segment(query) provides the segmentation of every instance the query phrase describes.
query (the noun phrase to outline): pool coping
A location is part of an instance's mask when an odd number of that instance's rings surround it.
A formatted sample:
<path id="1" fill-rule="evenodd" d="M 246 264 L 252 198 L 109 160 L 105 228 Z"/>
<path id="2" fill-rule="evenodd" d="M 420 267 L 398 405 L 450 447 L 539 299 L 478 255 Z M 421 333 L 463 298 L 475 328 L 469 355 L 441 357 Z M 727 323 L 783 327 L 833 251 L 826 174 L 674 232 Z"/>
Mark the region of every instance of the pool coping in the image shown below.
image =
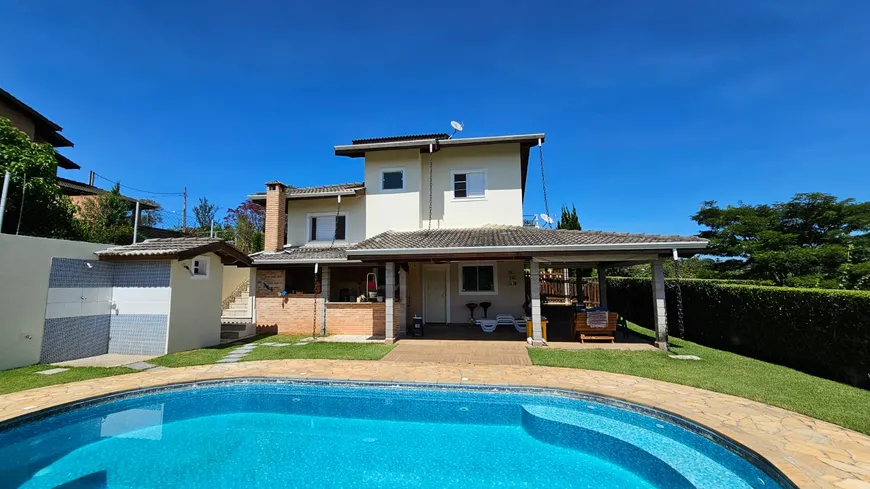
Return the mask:
<path id="1" fill-rule="evenodd" d="M 235 378 L 199 380 L 136 388 L 104 394 L 60 404 L 9 419 L 0 422 L 0 434 L 20 426 L 35 422 L 61 414 L 117 401 L 166 392 L 173 392 L 202 387 L 251 384 L 264 385 L 289 385 L 351 387 L 363 387 L 381 389 L 431 390 L 523 394 L 561 397 L 586 401 L 629 411 L 673 424 L 680 428 L 700 436 L 746 461 L 761 471 L 784 489 L 797 489 L 797 485 L 772 463 L 747 446 L 681 416 L 658 408 L 653 408 L 607 396 L 565 389 L 538 387 L 473 384 L 449 384 L 367 381 L 262 377 L 233 377 Z"/>
<path id="2" fill-rule="evenodd" d="M 863 434 L 803 415 L 747 399 L 651 379 L 598 371 L 554 367 L 382 362 L 347 360 L 269 360 L 217 365 L 207 365 L 140 372 L 33 389 L 0 396 L 0 421 L 27 418 L 45 409 L 107 395 L 148 388 L 210 380 L 249 378 L 317 380 L 335 383 L 347 381 L 437 386 L 478 386 L 483 389 L 518 387 L 529 389 L 554 389 L 576 395 L 598 396 L 662 412 L 697 425 L 754 453 L 771 464 L 798 488 L 870 489 L 870 437 Z"/>

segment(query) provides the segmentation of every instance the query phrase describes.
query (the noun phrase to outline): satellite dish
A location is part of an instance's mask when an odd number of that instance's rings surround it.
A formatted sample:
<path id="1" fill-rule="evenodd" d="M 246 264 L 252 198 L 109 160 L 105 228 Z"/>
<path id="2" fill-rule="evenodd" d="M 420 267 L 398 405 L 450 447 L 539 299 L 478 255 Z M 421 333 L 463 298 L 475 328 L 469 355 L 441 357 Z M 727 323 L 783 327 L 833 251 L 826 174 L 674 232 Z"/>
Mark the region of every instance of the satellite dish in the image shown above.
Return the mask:
<path id="1" fill-rule="evenodd" d="M 451 121 L 450 124 L 451 126 L 454 130 L 452 134 L 451 135 L 451 139 L 456 132 L 460 132 L 462 131 L 464 127 L 463 123 L 455 121 Z"/>
<path id="2" fill-rule="evenodd" d="M 540 216 L 543 221 L 548 224 L 552 224 L 553 223 L 553 219 L 551 217 L 544 213 L 540 214 Z"/>

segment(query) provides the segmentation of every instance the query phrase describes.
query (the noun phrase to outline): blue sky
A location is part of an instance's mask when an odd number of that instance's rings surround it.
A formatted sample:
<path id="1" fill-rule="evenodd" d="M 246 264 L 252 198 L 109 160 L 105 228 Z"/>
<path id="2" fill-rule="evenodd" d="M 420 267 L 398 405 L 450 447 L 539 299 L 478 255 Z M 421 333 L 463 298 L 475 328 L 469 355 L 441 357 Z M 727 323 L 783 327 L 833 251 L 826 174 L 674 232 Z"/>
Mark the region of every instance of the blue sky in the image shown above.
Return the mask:
<path id="1" fill-rule="evenodd" d="M 354 138 L 448 130 L 451 118 L 466 122 L 465 137 L 546 131 L 545 159 L 551 215 L 564 203 L 575 203 L 585 229 L 693 234 L 698 228 L 689 218 L 703 201 L 763 203 L 787 199 L 796 192 L 821 191 L 870 201 L 870 28 L 870 1 L 765 1 L 461 2 L 290 2 L 62 1 L 28 2 L 0 0 L 0 29 L 7 41 L 0 67 L 0 85 L 59 124 L 76 146 L 63 152 L 84 168 L 61 175 L 86 181 L 88 169 L 137 188 L 174 193 L 186 185 L 193 200 L 204 195 L 223 208 L 233 206 L 274 178 L 299 186 L 362 180 L 362 160 L 334 157 L 331 147 Z M 539 170 L 531 167 L 525 212 L 543 212 Z M 179 197 L 159 198 L 168 209 L 181 209 Z"/>

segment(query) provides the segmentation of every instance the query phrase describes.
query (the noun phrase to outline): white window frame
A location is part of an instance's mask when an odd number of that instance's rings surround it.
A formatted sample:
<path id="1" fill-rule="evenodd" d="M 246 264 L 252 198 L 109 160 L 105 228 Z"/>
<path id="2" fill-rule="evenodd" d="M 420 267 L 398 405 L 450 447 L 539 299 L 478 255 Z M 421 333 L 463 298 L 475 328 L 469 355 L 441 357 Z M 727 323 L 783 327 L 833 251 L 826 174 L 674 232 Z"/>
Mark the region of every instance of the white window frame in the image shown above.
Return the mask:
<path id="1" fill-rule="evenodd" d="M 451 170 L 449 186 L 451 194 L 451 199 L 456 202 L 479 201 L 486 200 L 488 179 L 487 170 L 485 169 L 463 169 L 461 170 Z M 483 195 L 479 196 L 455 197 L 455 175 L 460 174 L 474 174 L 478 173 L 483 175 Z"/>
<path id="2" fill-rule="evenodd" d="M 210 275 L 211 268 L 210 257 L 206 256 L 197 256 L 190 261 L 190 271 L 192 279 L 208 279 Z M 197 262 L 201 262 L 205 264 L 205 274 L 198 274 L 197 271 L 199 267 L 197 266 Z"/>
<path id="3" fill-rule="evenodd" d="M 327 244 L 332 243 L 332 239 L 326 240 L 311 240 L 311 230 L 312 218 L 323 217 L 332 217 L 341 216 L 345 217 L 345 239 L 341 240 L 337 239 L 335 241 L 336 244 L 348 244 L 348 236 L 350 228 L 348 214 L 347 212 L 340 212 L 337 214 L 334 212 L 321 212 L 317 213 L 306 213 L 306 243 L 319 244 Z"/>
<path id="4" fill-rule="evenodd" d="M 406 188 L 406 172 L 404 167 L 398 167 L 396 168 L 384 168 L 380 170 L 379 177 L 379 188 L 381 193 L 393 193 L 404 192 Z M 384 173 L 396 173 L 399 172 L 402 174 L 402 187 L 398 189 L 385 189 L 383 184 L 384 182 Z"/>
<path id="5" fill-rule="evenodd" d="M 458 287 L 459 295 L 472 296 L 470 295 L 487 296 L 498 295 L 498 271 L 497 262 L 461 262 L 457 265 L 459 266 L 458 275 Z M 493 270 L 493 291 L 467 291 L 463 290 L 463 279 L 464 273 L 463 268 L 468 267 L 479 267 L 482 266 L 492 266 Z"/>

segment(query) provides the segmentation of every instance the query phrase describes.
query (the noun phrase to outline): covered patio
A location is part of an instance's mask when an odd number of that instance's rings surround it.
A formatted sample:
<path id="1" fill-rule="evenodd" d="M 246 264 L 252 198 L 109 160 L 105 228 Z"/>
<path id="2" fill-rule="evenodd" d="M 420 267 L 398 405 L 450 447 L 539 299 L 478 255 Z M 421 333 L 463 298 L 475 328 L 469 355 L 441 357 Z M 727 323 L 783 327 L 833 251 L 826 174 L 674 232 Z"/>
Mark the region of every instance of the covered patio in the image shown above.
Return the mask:
<path id="1" fill-rule="evenodd" d="M 406 324 L 413 324 L 415 316 L 425 324 L 422 339 L 446 340 L 519 341 L 530 338 L 533 345 L 575 344 L 574 340 L 579 337 L 572 328 L 573 310 L 567 306 L 557 309 L 542 303 L 540 273 L 542 268 L 577 269 L 597 268 L 600 287 L 601 312 L 607 313 L 606 275 L 609 267 L 648 263 L 653 270 L 656 339 L 655 347 L 667 348 L 667 325 L 663 260 L 692 256 L 706 249 L 707 240 L 691 236 L 670 236 L 494 226 L 474 229 L 439 229 L 402 232 L 387 232 L 361 242 L 347 249 L 347 258 L 365 263 L 383 263 L 386 271 L 387 281 L 385 300 L 387 310 L 392 311 L 396 302 L 403 304 L 405 311 L 396 318 L 386 313 L 385 336 L 388 343 L 403 336 Z M 523 332 L 500 326 L 491 332 L 484 332 L 472 322 L 497 316 L 510 316 L 524 323 L 528 320 L 532 328 Z M 642 342 L 616 331 L 613 343 L 637 345 Z M 472 306 L 487 304 L 491 310 L 479 312 Z M 392 283 L 390 278 L 399 269 L 398 280 Z M 543 323 L 545 317 L 548 323 L 545 338 Z M 606 314 L 608 326 L 614 316 Z M 525 270 L 530 278 L 524 283 Z"/>

